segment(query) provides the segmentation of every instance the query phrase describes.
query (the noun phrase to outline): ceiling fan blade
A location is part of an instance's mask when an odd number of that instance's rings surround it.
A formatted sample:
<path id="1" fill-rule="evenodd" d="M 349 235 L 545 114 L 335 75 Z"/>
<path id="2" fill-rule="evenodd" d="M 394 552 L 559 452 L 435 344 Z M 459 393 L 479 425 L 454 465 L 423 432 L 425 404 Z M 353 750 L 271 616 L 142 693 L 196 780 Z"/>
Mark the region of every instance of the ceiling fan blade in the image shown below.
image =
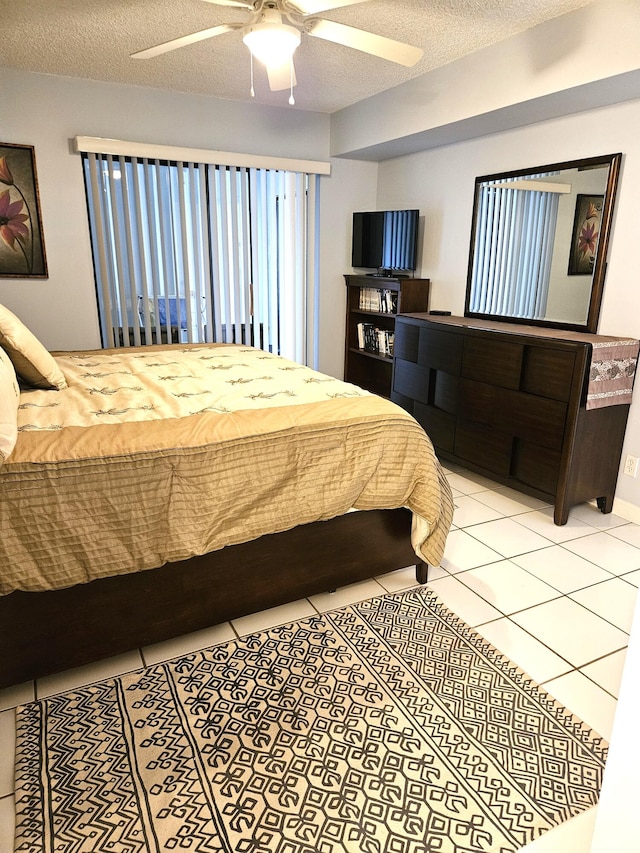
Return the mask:
<path id="1" fill-rule="evenodd" d="M 409 67 L 415 65 L 423 55 L 423 50 L 382 36 L 330 21 L 320 19 L 311 23 L 307 30 L 309 35 L 340 44 Z"/>
<path id="2" fill-rule="evenodd" d="M 316 14 L 336 8 L 349 6 L 364 2 L 369 2 L 369 0 L 292 0 L 293 4 L 306 16 L 312 14 Z M 211 3 L 213 0 L 209 0 Z"/>
<path id="3" fill-rule="evenodd" d="M 266 67 L 270 90 L 275 92 L 289 89 L 293 86 L 295 87 L 297 83 L 295 72 L 292 61 L 288 61 L 278 66 Z"/>
<path id="4" fill-rule="evenodd" d="M 253 10 L 254 8 L 253 3 L 249 2 L 249 0 L 204 0 L 204 2 L 208 2 L 212 4 L 216 5 L 240 8 Z"/>
<path id="5" fill-rule="evenodd" d="M 131 54 L 131 57 L 137 59 L 144 59 L 151 58 L 170 51 L 186 46 L 238 29 L 242 25 L 230 24 L 223 24 L 193 33 Z"/>

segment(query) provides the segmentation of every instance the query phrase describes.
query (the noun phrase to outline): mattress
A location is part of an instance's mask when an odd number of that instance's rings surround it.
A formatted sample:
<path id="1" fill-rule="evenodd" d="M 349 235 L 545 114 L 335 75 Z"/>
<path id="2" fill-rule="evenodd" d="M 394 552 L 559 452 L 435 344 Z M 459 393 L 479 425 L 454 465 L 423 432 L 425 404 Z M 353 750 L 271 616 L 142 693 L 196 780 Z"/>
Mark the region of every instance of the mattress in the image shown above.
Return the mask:
<path id="1" fill-rule="evenodd" d="M 62 390 L 23 389 L 20 396 L 18 444 L 0 472 L 0 594 L 61 588 L 111 575 L 149 569 L 314 521 L 332 518 L 348 511 L 407 507 L 413 512 L 412 543 L 418 557 L 435 566 L 440 562 L 453 511 L 451 492 L 426 434 L 410 415 L 390 401 L 280 357 L 245 345 L 204 345 L 130 348 L 54 354 L 69 386 Z"/>

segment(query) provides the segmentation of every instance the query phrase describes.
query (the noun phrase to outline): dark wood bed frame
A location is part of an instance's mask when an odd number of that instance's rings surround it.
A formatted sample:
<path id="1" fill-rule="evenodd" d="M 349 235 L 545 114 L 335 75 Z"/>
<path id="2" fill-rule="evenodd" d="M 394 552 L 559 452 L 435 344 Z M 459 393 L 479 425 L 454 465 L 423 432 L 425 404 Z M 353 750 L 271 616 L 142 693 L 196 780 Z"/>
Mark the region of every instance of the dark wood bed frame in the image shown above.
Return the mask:
<path id="1" fill-rule="evenodd" d="M 60 590 L 41 592 L 15 592 L 0 598 L 0 689 L 148 645 L 314 594 L 324 592 L 400 568 L 416 564 L 416 579 L 426 583 L 428 566 L 418 561 L 410 543 L 411 512 L 401 509 L 352 512 L 328 521 L 316 522 L 155 569 L 103 579 Z"/>

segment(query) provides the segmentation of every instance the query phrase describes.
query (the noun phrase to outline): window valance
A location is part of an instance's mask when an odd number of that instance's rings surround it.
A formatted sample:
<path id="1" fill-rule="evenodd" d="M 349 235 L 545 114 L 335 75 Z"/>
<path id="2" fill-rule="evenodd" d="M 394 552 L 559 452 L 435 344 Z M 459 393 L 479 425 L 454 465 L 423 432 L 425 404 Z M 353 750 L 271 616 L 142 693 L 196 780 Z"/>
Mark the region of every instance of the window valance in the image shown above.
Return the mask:
<path id="1" fill-rule="evenodd" d="M 76 153 L 88 153 L 175 162 L 189 162 L 225 166 L 277 170 L 322 175 L 330 175 L 331 166 L 328 162 L 262 155 L 256 155 L 146 143 L 142 143 L 98 137 L 78 136 L 73 140 Z"/>

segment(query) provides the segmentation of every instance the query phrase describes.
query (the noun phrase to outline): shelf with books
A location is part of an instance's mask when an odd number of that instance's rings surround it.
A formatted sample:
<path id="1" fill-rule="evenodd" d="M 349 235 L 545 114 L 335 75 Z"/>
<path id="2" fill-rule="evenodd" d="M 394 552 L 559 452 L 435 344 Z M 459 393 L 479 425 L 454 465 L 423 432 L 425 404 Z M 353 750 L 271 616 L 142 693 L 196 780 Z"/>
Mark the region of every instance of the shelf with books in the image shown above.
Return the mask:
<path id="1" fill-rule="evenodd" d="M 347 301 L 345 347 L 345 380 L 385 397 L 390 397 L 393 349 L 396 316 L 401 313 L 427 312 L 429 304 L 429 289 L 430 283 L 428 279 L 393 278 L 377 279 L 364 275 L 345 275 L 347 290 Z"/>
<path id="2" fill-rule="evenodd" d="M 357 336 L 357 346 L 358 350 L 391 358 L 393 354 L 394 330 L 380 328 L 372 323 L 360 322 L 356 324 Z"/>
<path id="3" fill-rule="evenodd" d="M 367 287 L 359 287 L 358 310 L 378 314 L 397 314 L 398 302 L 398 291 L 390 288 Z"/>
<path id="4" fill-rule="evenodd" d="M 352 352 L 357 354 L 361 354 L 371 358 L 378 359 L 383 361 L 392 362 L 392 356 L 385 355 L 378 352 L 373 351 L 369 351 L 359 348 L 353 348 Z"/>

